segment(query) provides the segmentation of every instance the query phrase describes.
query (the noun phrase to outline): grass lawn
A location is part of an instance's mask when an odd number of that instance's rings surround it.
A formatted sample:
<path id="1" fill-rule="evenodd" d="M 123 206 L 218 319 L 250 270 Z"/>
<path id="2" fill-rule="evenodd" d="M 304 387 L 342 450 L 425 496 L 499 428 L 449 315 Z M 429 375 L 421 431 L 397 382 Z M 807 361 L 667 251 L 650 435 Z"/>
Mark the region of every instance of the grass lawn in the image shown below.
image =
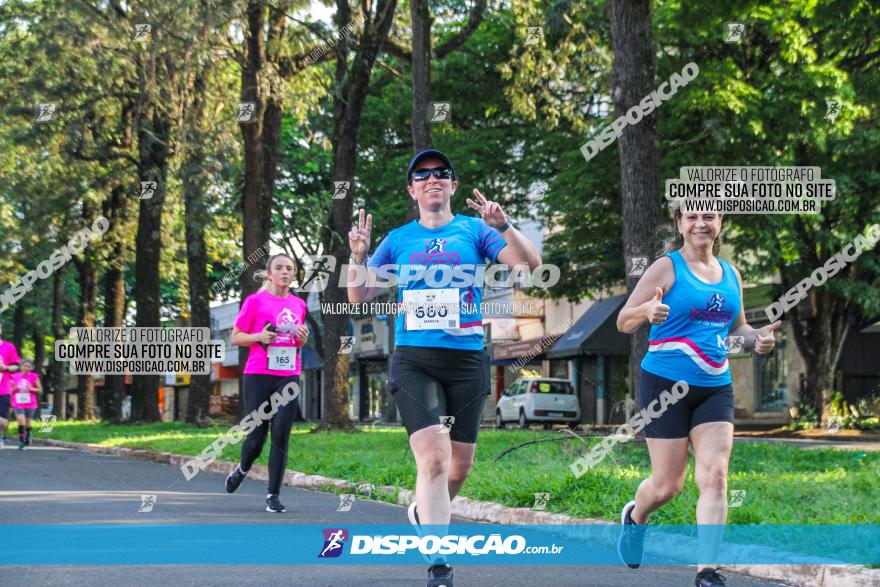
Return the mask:
<path id="1" fill-rule="evenodd" d="M 742 506 L 729 508 L 729 524 L 880 524 L 880 453 L 815 449 L 760 443 L 735 443 L 729 471 L 729 490 L 746 490 Z M 588 448 L 580 439 L 531 444 L 494 461 L 502 451 L 527 440 L 563 434 L 559 431 L 481 430 L 473 470 L 462 491 L 463 496 L 518 507 L 532 507 L 535 492 L 551 493 L 546 511 L 617 521 L 621 506 L 632 498 L 639 482 L 649 474 L 649 459 L 644 443 L 634 442 L 617 445 L 603 462 L 579 479 L 575 479 L 568 466 Z M 295 425 L 290 442 L 289 469 L 359 482 L 414 488 L 415 466 L 403 428 L 366 428 L 360 433 L 310 434 L 313 424 Z M 51 433 L 38 433 L 38 437 L 197 455 L 228 429 L 224 426 L 200 429 L 175 422 L 143 425 L 128 425 L 59 421 Z M 697 495 L 691 462 L 683 493 L 652 516 L 652 523 L 693 524 Z M 225 448 L 222 460 L 237 461 L 240 449 L 240 445 Z M 256 463 L 267 465 L 268 449 Z"/>

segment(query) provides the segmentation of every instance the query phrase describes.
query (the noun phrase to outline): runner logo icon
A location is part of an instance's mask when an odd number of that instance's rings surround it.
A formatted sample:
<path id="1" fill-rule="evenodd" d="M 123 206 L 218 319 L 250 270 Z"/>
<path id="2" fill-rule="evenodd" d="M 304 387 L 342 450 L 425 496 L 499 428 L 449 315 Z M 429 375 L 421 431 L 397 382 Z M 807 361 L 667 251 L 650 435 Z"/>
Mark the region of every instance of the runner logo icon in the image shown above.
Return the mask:
<path id="1" fill-rule="evenodd" d="M 720 325 L 729 322 L 732 318 L 732 311 L 722 311 L 726 301 L 720 293 L 713 293 L 706 299 L 706 310 L 696 308 L 692 308 L 689 316 L 689 320 L 703 323 L 716 324 Z"/>
<path id="2" fill-rule="evenodd" d="M 721 295 L 717 293 L 712 293 L 709 297 L 707 301 L 707 310 L 711 312 L 714 311 L 720 311 L 724 304 L 724 299 Z"/>
<path id="3" fill-rule="evenodd" d="M 426 253 L 443 253 L 445 249 L 447 242 L 445 239 L 439 238 L 435 238 L 430 240 L 426 246 Z"/>
<path id="4" fill-rule="evenodd" d="M 323 548 L 318 558 L 333 558 L 338 557 L 342 554 L 344 545 L 349 536 L 349 530 L 337 528 L 326 528 L 322 530 L 324 537 L 323 544 Z"/>

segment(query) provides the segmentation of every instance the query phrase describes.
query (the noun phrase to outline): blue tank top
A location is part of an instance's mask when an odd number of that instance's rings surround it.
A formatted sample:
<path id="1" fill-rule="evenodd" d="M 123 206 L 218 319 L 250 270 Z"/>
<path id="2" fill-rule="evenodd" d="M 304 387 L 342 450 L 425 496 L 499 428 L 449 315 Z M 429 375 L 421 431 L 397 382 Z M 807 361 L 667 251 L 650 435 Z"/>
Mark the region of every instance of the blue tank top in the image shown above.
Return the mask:
<path id="1" fill-rule="evenodd" d="M 706 283 L 693 274 L 678 250 L 668 254 L 674 265 L 674 285 L 663 297 L 663 302 L 669 306 L 667 321 L 651 327 L 649 334 L 649 348 L 640 366 L 647 372 L 671 380 L 684 380 L 689 384 L 699 386 L 722 386 L 732 383 L 727 357 L 728 349 L 726 340 L 731 327 L 740 313 L 741 303 L 739 283 L 733 268 L 725 260 L 718 258 L 724 272 L 721 281 L 713 284 Z"/>

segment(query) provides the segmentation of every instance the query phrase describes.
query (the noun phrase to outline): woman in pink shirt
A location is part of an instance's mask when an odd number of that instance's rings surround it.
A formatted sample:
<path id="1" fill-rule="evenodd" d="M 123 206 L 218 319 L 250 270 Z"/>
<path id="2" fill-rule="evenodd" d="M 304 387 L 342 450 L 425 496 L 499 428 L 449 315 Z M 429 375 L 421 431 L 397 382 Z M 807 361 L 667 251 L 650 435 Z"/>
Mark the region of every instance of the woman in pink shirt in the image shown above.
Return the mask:
<path id="1" fill-rule="evenodd" d="M 299 350 L 307 341 L 309 332 L 305 322 L 307 307 L 304 301 L 288 292 L 295 269 L 293 260 L 283 253 L 271 256 L 266 266 L 266 280 L 261 290 L 250 296 L 243 303 L 233 329 L 232 342 L 236 345 L 249 348 L 249 355 L 244 369 L 243 396 L 247 416 L 242 420 L 242 429 L 252 428 L 242 446 L 240 462 L 226 479 L 226 491 L 231 493 L 237 490 L 253 463 L 260 455 L 268 433 L 272 433 L 269 461 L 269 479 L 266 512 L 286 512 L 278 497 L 286 466 L 290 431 L 296 412 L 296 397 L 299 392 L 299 377 L 301 370 L 301 359 Z M 257 424 L 252 427 L 247 421 L 249 417 Z"/>
<path id="2" fill-rule="evenodd" d="M 25 446 L 30 446 L 32 433 L 31 422 L 35 411 L 38 406 L 38 394 L 42 393 L 42 386 L 38 374 L 33 371 L 33 360 L 26 359 L 21 362 L 21 370 L 12 374 L 10 383 L 11 403 L 17 419 L 19 436 L 19 450 L 24 450 Z"/>

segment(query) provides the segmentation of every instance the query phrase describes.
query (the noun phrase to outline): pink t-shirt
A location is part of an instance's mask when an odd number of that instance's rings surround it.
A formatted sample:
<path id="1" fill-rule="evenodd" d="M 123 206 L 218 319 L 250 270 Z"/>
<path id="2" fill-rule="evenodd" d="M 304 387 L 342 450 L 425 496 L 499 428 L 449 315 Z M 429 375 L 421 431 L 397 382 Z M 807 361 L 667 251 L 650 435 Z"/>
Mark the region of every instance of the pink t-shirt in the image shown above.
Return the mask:
<path id="1" fill-rule="evenodd" d="M 37 393 L 29 391 L 28 386 L 35 387 L 39 377 L 36 372 L 31 371 L 25 375 L 19 372 L 13 373 L 11 379 L 11 404 L 13 408 L 28 409 L 36 409 L 38 405 Z M 28 401 L 18 401 L 26 399 Z"/>
<path id="2" fill-rule="evenodd" d="M 20 363 L 21 360 L 13 344 L 7 341 L 0 341 L 0 359 L 6 366 Z M 4 371 L 0 380 L 0 395 L 8 395 L 10 392 L 10 384 L 12 373 Z"/>
<path id="3" fill-rule="evenodd" d="M 277 335 L 270 347 L 300 347 L 295 335 L 298 326 L 304 323 L 307 310 L 306 304 L 299 298 L 289 293 L 286 298 L 279 298 L 266 291 L 259 291 L 245 299 L 234 326 L 243 332 L 253 334 L 262 331 L 266 322 L 271 322 L 275 327 Z M 250 353 L 244 369 L 244 374 L 265 374 L 283 377 L 301 374 L 301 356 L 296 350 L 293 369 L 269 369 L 269 350 L 259 342 L 249 346 Z M 284 351 L 271 351 L 280 355 Z"/>

